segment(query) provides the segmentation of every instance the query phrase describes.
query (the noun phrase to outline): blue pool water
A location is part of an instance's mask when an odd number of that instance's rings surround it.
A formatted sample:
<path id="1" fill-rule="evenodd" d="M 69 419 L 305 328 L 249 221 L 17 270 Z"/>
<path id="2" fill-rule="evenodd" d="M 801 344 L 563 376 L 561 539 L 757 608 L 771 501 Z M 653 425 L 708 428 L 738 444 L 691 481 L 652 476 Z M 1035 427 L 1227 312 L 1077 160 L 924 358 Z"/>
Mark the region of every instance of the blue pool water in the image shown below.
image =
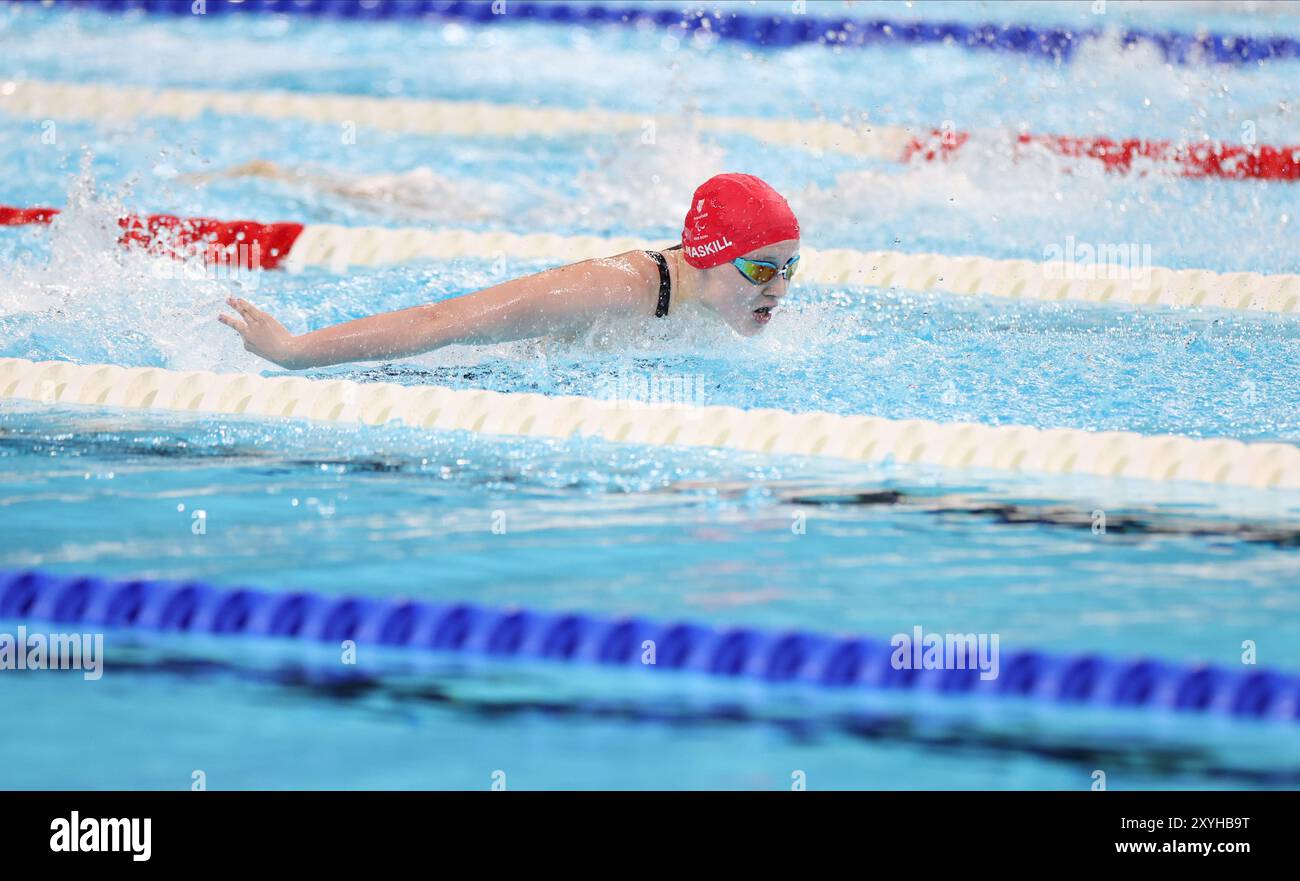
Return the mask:
<path id="1" fill-rule="evenodd" d="M 643 112 L 661 123 L 655 146 L 613 137 L 450 138 L 374 132 L 343 146 L 334 126 L 221 116 L 59 124 L 56 144 L 42 144 L 38 121 L 0 117 L 0 204 L 69 206 L 53 230 L 0 229 L 0 357 L 271 373 L 214 320 L 232 289 L 273 311 L 294 331 L 461 294 L 542 266 L 535 262 L 456 259 L 350 272 L 267 273 L 234 281 L 177 278 L 155 259 L 117 249 L 113 221 L 122 208 L 228 218 L 674 237 L 691 187 L 716 171 L 744 168 L 789 193 L 809 245 L 1034 258 L 1064 241 L 1149 243 L 1155 265 L 1297 273 L 1294 185 L 1116 176 L 973 150 L 951 164 L 910 166 L 777 148 L 743 137 L 709 138 L 671 124 L 679 111 L 833 119 L 866 112 L 879 123 L 995 130 L 1235 139 L 1249 120 L 1263 143 L 1300 143 L 1295 65 L 1169 68 L 1153 57 L 1098 44 L 1067 65 L 937 46 L 838 53 L 814 46 L 769 53 L 727 43 L 667 45 L 659 33 L 619 28 L 408 26 L 254 17 L 202 21 L 40 10 L 0 5 L 0 78 L 467 99 Z M 844 633 L 993 632 L 1007 645 L 1236 665 L 1248 639 L 1266 666 L 1300 670 L 1300 495 L 1088 480 L 1050 480 L 687 450 L 41 406 L 0 402 L 0 567 L 449 600 Z M 514 788 L 787 788 L 796 769 L 816 788 L 1086 788 L 1094 768 L 1107 769 L 1112 788 L 1296 786 L 1300 773 L 1293 737 L 1275 727 L 889 700 L 846 707 L 823 696 L 726 688 L 685 680 L 670 690 L 604 672 L 465 662 L 404 671 L 386 662 L 364 690 L 331 689 L 297 650 L 110 637 L 110 672 L 93 684 L 73 675 L 0 673 L 2 697 L 31 723 L 0 731 L 0 787 L 182 788 L 200 768 L 213 788 L 487 788 L 502 769 Z M 697 403 L 1300 443 L 1300 326 L 1292 316 L 1014 302 L 909 291 L 799 285 L 790 309 L 757 341 L 696 328 L 685 315 L 630 330 L 598 327 L 584 340 L 451 349 L 390 365 L 342 366 L 313 375 L 597 397 L 614 382 L 669 378 Z M 427 166 L 443 178 L 443 197 L 418 206 L 365 204 L 298 185 L 239 178 L 197 185 L 183 176 L 261 158 L 342 180 Z M 888 14 L 1070 24 L 1091 4 L 885 4 Z M 1262 28 L 1251 18 L 1113 6 L 1115 26 Z M 860 504 L 854 495 L 884 488 L 904 494 L 899 504 Z M 1094 510 L 1135 528 L 1098 535 L 1088 525 Z M 1265 31 L 1296 33 L 1300 19 L 1277 14 Z M 736 101 L 736 70 L 762 99 Z M 1009 524 L 989 510 L 1002 504 L 1031 515 Z"/>

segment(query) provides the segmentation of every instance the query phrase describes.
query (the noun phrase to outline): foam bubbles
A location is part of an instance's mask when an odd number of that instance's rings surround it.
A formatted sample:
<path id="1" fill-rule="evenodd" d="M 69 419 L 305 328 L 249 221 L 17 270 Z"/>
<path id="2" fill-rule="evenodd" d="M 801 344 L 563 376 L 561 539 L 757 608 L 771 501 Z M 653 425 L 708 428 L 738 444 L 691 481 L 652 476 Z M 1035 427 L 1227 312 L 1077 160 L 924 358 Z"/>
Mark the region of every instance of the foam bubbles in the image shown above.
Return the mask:
<path id="1" fill-rule="evenodd" d="M 260 280 L 255 273 L 221 279 L 200 261 L 186 263 L 121 247 L 118 219 L 129 212 L 124 203 L 129 189 L 98 191 L 89 170 L 90 158 L 87 153 L 68 193 L 67 205 L 48 230 L 48 247 L 43 255 L 29 254 L 0 276 L 0 310 L 4 312 L 8 354 L 36 358 L 65 358 L 86 363 L 102 362 L 126 366 L 160 366 L 177 369 L 259 370 L 262 362 L 243 352 L 234 334 L 216 323 L 217 312 L 229 295 L 247 296 Z"/>

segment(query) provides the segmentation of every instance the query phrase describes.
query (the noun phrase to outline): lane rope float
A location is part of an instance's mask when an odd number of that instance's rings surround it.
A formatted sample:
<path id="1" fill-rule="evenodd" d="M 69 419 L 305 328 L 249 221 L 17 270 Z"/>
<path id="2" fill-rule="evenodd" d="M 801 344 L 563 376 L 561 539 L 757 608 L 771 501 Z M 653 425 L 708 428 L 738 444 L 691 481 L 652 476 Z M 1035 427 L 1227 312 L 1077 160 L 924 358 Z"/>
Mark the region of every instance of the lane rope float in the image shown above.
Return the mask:
<path id="1" fill-rule="evenodd" d="M 1300 274 L 1271 274 L 1078 263 L 1071 261 L 1044 262 L 901 252 L 802 248 L 800 279 L 817 284 L 1049 301 L 1071 300 L 1139 306 L 1207 307 L 1260 312 L 1300 313 Z M 638 238 L 373 227 L 177 218 L 167 215 L 123 219 L 125 243 L 144 244 L 144 229 L 161 227 L 167 234 L 148 245 L 158 253 L 198 253 L 217 264 L 235 259 L 242 268 L 284 268 L 292 272 L 318 267 L 342 274 L 353 267 L 371 267 L 447 258 L 511 259 L 565 263 L 656 246 Z M 0 226 L 51 222 L 59 212 L 53 208 L 17 208 L 0 206 Z"/>
<path id="2" fill-rule="evenodd" d="M 443 135 L 514 137 L 529 135 L 641 133 L 654 114 L 587 109 L 524 107 L 485 102 L 392 98 L 342 94 L 164 89 L 24 80 L 0 82 L 0 112 L 42 120 L 61 117 L 84 120 L 116 121 L 157 116 L 190 120 L 205 112 L 337 124 L 345 121 L 376 130 Z M 784 120 L 776 127 L 767 119 L 691 114 L 682 123 L 704 133 L 743 135 L 765 143 L 815 151 L 819 150 L 897 162 L 949 160 L 969 144 L 984 143 L 1017 159 L 1036 150 L 1071 159 L 1097 161 L 1110 172 L 1170 172 L 1184 177 L 1300 181 L 1300 146 L 1242 145 L 1211 141 L 1177 144 L 1172 141 L 1065 135 L 930 130 L 905 126 L 868 124 L 852 125 L 822 120 Z"/>
<path id="3" fill-rule="evenodd" d="M 121 121 L 144 117 L 163 117 L 190 120 L 207 113 L 336 124 L 346 120 L 362 128 L 434 135 L 518 137 L 522 135 L 641 133 L 651 114 L 585 108 L 525 107 L 482 101 L 458 101 L 318 93 L 157 88 L 24 80 L 0 82 L 0 111 L 21 117 Z M 914 138 L 925 133 L 900 126 L 865 126 L 859 128 L 818 120 L 790 120 L 777 127 L 760 118 L 692 115 L 690 124 L 705 133 L 746 135 L 770 143 L 799 148 L 828 150 L 897 161 Z"/>
<path id="4" fill-rule="evenodd" d="M 595 25 L 658 26 L 680 37 L 720 38 L 774 50 L 812 44 L 837 49 L 888 45 L 946 45 L 972 50 L 1023 54 L 1066 63 L 1087 42 L 1112 38 L 1125 48 L 1142 46 L 1156 49 L 1167 62 L 1175 64 L 1211 63 L 1241 65 L 1300 58 L 1300 39 L 1288 36 L 1256 36 L 1240 34 L 1129 29 L 1109 32 L 1104 29 L 874 18 L 829 18 L 805 15 L 777 16 L 732 9 L 689 8 L 685 11 L 593 3 L 514 0 L 499 4 L 484 0 L 246 0 L 205 0 L 204 14 L 215 15 L 262 12 L 373 21 L 422 19 L 469 21 L 476 24 L 542 23 L 569 26 Z M 76 6 L 91 6 L 112 14 L 131 11 L 187 16 L 194 14 L 194 0 L 77 0 Z"/>
<path id="5" fill-rule="evenodd" d="M 721 406 L 666 406 L 578 397 L 317 379 L 236 374 L 0 359 L 0 399 L 161 411 L 167 410 L 382 425 L 397 423 L 411 428 L 562 439 L 577 436 L 633 444 L 723 448 L 748 452 L 937 466 L 944 469 L 1025 472 L 1153 481 L 1184 481 L 1265 489 L 1300 489 L 1300 447 L 1290 444 L 1128 433 L 954 423 Z"/>
<path id="6" fill-rule="evenodd" d="M 139 247 L 156 254 L 182 258 L 200 256 L 210 263 L 227 264 L 237 261 L 238 268 L 274 270 L 284 264 L 305 226 L 298 223 L 260 223 L 256 221 L 223 221 L 207 218 L 155 214 L 151 215 L 130 215 L 117 219 L 123 231 L 118 240 L 121 245 Z M 0 227 L 53 223 L 61 211 L 55 208 L 18 208 L 0 205 Z"/>
<path id="7" fill-rule="evenodd" d="M 1087 136 L 1023 133 L 1010 137 L 1004 134 L 935 129 L 926 137 L 914 137 L 907 145 L 899 160 L 905 163 L 913 161 L 950 161 L 971 144 L 983 144 L 1007 153 L 1017 160 L 1039 153 L 1070 159 L 1099 162 L 1105 171 L 1120 174 L 1164 173 L 1190 178 L 1218 178 L 1241 180 L 1300 181 L 1300 146 L 1245 145 L 1214 141 L 1207 141 L 1179 144 L 1166 139 L 1113 138 L 1106 136 Z"/>
<path id="8" fill-rule="evenodd" d="M 1097 654 L 1060 655 L 1029 649 L 1001 655 L 997 675 L 982 679 L 973 645 L 954 654 L 966 667 L 935 668 L 894 662 L 892 641 L 800 631 L 775 632 L 748 628 L 723 629 L 690 622 L 660 622 L 638 616 L 615 618 L 580 613 L 491 608 L 469 603 L 430 603 L 415 600 L 323 595 L 305 591 L 277 592 L 215 586 L 196 581 L 114 580 L 31 571 L 0 571 L 0 619 L 167 634 L 269 639 L 334 644 L 350 640 L 358 645 L 423 652 L 640 669 L 651 675 L 664 671 L 840 690 L 911 692 L 937 696 L 1031 700 L 1045 703 L 1293 723 L 1300 719 L 1300 677 L 1265 669 L 1249 672 L 1148 658 L 1116 659 Z M 644 663 L 650 649 L 655 663 Z"/>

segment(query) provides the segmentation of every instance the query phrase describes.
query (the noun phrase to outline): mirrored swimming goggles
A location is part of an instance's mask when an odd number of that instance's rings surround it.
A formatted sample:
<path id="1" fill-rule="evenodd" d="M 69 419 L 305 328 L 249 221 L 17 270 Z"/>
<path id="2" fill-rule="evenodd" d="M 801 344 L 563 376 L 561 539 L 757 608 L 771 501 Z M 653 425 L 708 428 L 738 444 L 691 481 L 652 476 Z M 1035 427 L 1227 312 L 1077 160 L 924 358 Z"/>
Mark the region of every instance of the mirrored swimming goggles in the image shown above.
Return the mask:
<path id="1" fill-rule="evenodd" d="M 773 262 L 752 260 L 742 257 L 735 258 L 731 262 L 750 283 L 756 285 L 762 285 L 771 282 L 777 275 L 781 275 L 789 283 L 793 278 L 800 256 L 796 253 L 783 267 L 779 267 Z"/>

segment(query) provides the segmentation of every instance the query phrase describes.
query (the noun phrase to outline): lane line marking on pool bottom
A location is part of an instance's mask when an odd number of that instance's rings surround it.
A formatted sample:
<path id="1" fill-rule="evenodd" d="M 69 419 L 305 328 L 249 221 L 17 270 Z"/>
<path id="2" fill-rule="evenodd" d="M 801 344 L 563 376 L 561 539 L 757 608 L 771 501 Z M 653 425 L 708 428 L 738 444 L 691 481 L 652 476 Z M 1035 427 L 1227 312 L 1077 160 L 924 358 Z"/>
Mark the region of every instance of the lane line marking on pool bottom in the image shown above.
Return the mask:
<path id="1" fill-rule="evenodd" d="M 802 248 L 800 279 L 826 285 L 860 286 L 1044 301 L 1071 300 L 1141 306 L 1194 306 L 1277 313 L 1300 313 L 1300 275 L 1147 267 L 1136 245 L 1103 248 L 1066 242 L 1059 260 L 1042 262 L 937 254 Z M 149 215 L 121 218 L 122 242 L 176 255 L 200 254 L 207 262 L 233 270 L 285 268 L 291 272 L 320 267 L 341 274 L 354 266 L 383 266 L 435 259 L 464 258 L 531 260 L 565 263 L 657 246 L 638 238 L 343 226 L 329 224 L 267 223 Z M 0 226 L 51 223 L 59 209 L 0 206 Z"/>
<path id="2" fill-rule="evenodd" d="M 109 580 L 86 576 L 0 570 L 0 620 L 183 635 L 274 639 L 337 645 L 349 640 L 357 646 L 559 663 L 599 665 L 643 671 L 644 675 L 680 672 L 729 679 L 843 690 L 908 692 L 940 697 L 1010 698 L 1083 708 L 1109 708 L 1294 723 L 1300 718 L 1300 677 L 1270 670 L 1241 670 L 1152 659 L 1115 659 L 1096 654 L 1059 655 L 1035 650 L 1002 651 L 997 634 L 930 634 L 918 627 L 885 640 L 802 631 L 775 632 L 741 627 L 726 629 L 688 622 L 658 622 L 636 616 L 616 618 L 580 613 L 489 608 L 468 603 L 431 603 L 401 598 L 337 597 L 302 591 L 269 592 L 188 582 Z"/>
<path id="3" fill-rule="evenodd" d="M 0 111 L 39 120 L 63 118 L 116 121 L 159 116 L 190 120 L 206 112 L 285 119 L 437 135 L 516 137 L 579 134 L 633 133 L 640 139 L 649 125 L 664 128 L 677 121 L 650 113 L 509 105 L 492 102 L 380 97 L 347 94 L 166 89 L 24 80 L 0 82 Z M 1213 141 L 1180 144 L 1169 140 L 1042 133 L 966 131 L 865 123 L 856 126 L 822 120 L 739 117 L 692 114 L 683 118 L 683 124 L 706 134 L 745 135 L 763 143 L 813 151 L 825 151 L 899 163 L 943 161 L 979 142 L 1019 161 L 1025 154 L 1048 153 L 1059 159 L 1097 161 L 1109 173 L 1169 173 L 1186 177 L 1291 181 L 1300 180 L 1300 145 L 1244 145 Z"/>
<path id="4" fill-rule="evenodd" d="M 395 422 L 418 429 L 459 430 L 495 435 L 564 438 L 577 436 L 637 444 L 722 448 L 753 452 L 933 466 L 1160 481 L 1185 481 L 1266 489 L 1300 489 L 1300 447 L 1288 444 L 1129 433 L 954 423 L 721 406 L 657 405 L 579 397 L 316 379 L 139 368 L 0 358 L 0 398 L 162 411 L 168 410 L 383 425 Z"/>

